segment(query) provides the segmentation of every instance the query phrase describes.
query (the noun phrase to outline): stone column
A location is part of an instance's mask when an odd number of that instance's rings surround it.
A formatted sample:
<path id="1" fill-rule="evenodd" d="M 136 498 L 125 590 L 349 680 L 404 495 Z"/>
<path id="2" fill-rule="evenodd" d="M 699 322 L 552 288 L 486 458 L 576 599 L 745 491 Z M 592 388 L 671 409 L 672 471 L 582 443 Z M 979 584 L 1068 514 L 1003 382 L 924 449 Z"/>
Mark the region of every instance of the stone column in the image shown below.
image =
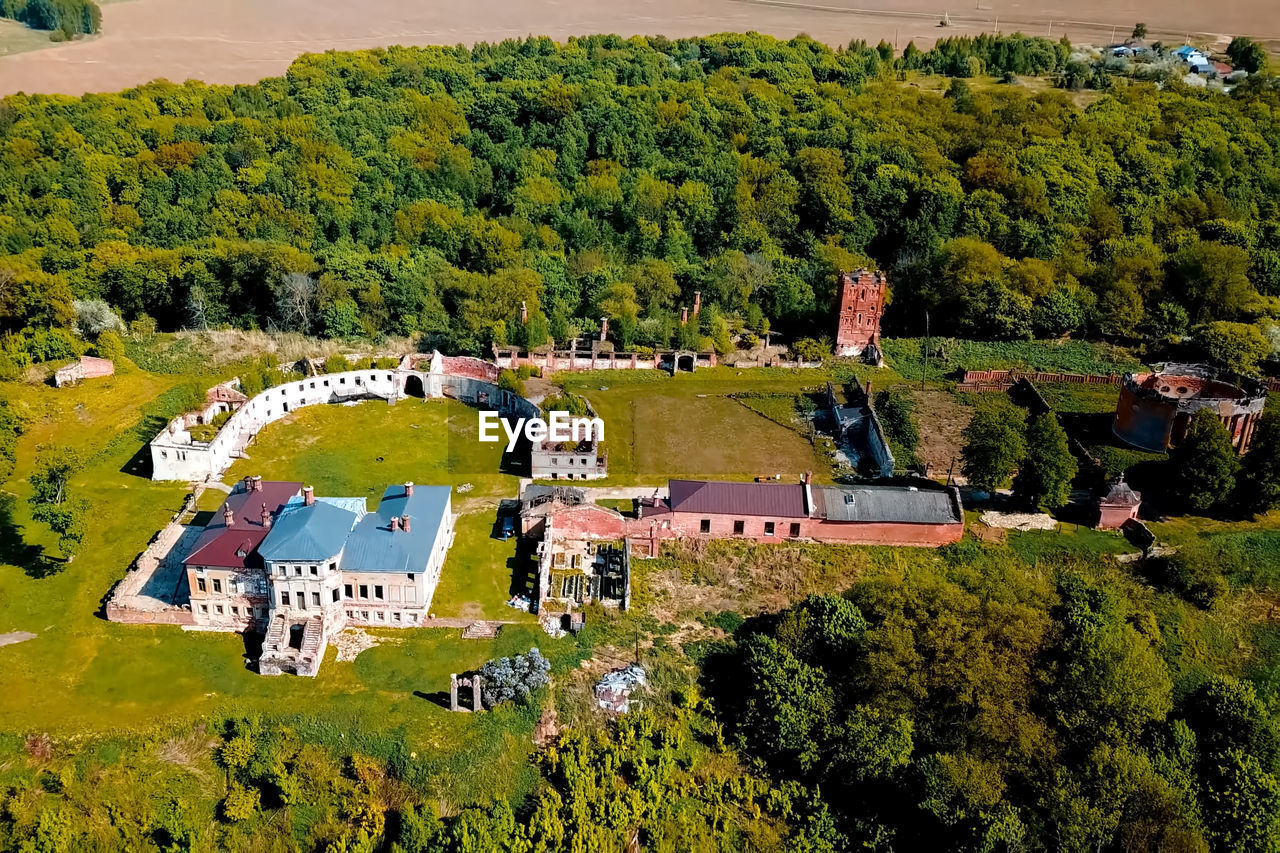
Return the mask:
<path id="1" fill-rule="evenodd" d="M 478 674 L 471 676 L 471 682 L 473 701 L 473 711 L 483 711 L 481 690 L 482 684 L 482 677 Z"/>
<path id="2" fill-rule="evenodd" d="M 451 674 L 450 679 L 450 711 L 459 711 L 458 702 L 458 679 L 456 674 Z"/>

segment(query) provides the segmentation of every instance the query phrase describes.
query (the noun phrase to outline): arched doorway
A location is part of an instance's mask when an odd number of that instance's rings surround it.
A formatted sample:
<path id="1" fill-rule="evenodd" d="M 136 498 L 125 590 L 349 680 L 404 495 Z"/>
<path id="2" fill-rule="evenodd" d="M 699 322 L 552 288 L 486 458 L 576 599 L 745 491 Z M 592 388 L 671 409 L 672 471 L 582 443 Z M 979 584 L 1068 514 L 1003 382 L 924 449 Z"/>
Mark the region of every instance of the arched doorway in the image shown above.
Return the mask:
<path id="1" fill-rule="evenodd" d="M 404 389 L 404 395 L 425 399 L 426 395 L 422 377 L 416 373 L 410 373 L 406 379 Z"/>

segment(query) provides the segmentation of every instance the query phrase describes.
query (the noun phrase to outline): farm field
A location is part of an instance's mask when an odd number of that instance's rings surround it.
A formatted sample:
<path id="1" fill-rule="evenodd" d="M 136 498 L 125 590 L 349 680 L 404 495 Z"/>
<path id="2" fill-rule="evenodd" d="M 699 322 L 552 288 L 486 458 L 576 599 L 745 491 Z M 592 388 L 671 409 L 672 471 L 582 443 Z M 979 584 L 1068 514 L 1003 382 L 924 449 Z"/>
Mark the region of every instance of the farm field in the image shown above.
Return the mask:
<path id="1" fill-rule="evenodd" d="M 602 4 L 589 0 L 536 0 L 515 4 L 486 0 L 464 6 L 384 0 L 360 4 L 317 4 L 296 0 L 267 4 L 238 0 L 209 4 L 188 0 L 135 0 L 103 6 L 102 36 L 88 41 L 51 46 L 45 34 L 9 40 L 25 53 L 0 57 L 0 95 L 17 92 L 78 94 L 117 90 L 161 78 L 179 82 L 192 79 L 221 84 L 245 83 L 283 74 L 290 62 L 302 53 L 396 45 L 467 44 L 544 34 L 561 41 L 572 35 L 593 33 L 656 34 L 678 37 L 733 31 L 757 31 L 787 39 L 801 32 L 832 45 L 846 45 L 851 39 L 888 40 L 902 49 L 909 40 L 926 49 L 940 36 L 995 31 L 1069 37 L 1074 41 L 1104 41 L 1140 20 L 1147 23 L 1152 36 L 1170 41 L 1193 35 L 1199 42 L 1223 42 L 1236 32 L 1280 40 L 1280 30 L 1258 31 L 1275 23 L 1269 0 L 1246 0 L 1214 7 L 1183 0 L 1158 3 L 1146 0 L 1119 6 L 1099 0 L 1071 4 L 1062 0 L 1036 0 L 1030 3 L 992 2 L 973 9 L 949 9 L 950 28 L 937 27 L 943 9 L 927 0 L 903 0 L 871 5 L 842 0 L 814 4 L 788 0 L 693 0 L 645 0 L 623 4 Z"/>

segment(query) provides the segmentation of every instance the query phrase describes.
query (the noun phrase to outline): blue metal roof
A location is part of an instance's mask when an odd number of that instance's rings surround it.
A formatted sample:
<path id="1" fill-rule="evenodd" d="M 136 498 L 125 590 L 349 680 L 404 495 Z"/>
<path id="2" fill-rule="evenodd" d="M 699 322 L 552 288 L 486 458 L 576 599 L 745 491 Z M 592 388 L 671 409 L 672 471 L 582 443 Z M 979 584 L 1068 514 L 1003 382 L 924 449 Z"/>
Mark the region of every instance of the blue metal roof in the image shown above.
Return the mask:
<path id="1" fill-rule="evenodd" d="M 415 573 L 424 571 L 430 556 L 437 544 L 436 540 L 450 500 L 451 486 L 415 486 L 413 496 L 406 496 L 404 485 L 392 485 L 385 490 L 377 511 L 362 518 L 348 537 L 341 563 L 342 571 Z M 391 518 L 407 516 L 411 518 L 410 531 L 390 529 Z"/>
<path id="2" fill-rule="evenodd" d="M 343 550 L 348 534 L 359 519 L 357 513 L 318 499 L 311 507 L 301 503 L 290 503 L 283 508 L 258 550 L 263 559 L 269 561 L 317 561 L 331 558 Z"/>

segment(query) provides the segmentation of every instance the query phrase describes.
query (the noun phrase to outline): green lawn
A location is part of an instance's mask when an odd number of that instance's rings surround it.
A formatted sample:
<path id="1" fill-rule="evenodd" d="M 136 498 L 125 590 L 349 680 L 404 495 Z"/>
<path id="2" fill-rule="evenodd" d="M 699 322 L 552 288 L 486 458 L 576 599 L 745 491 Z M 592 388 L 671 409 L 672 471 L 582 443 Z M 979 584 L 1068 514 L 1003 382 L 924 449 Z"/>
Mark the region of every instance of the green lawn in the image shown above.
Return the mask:
<path id="1" fill-rule="evenodd" d="M 729 396 L 750 391 L 795 394 L 821 387 L 830 378 L 845 379 L 828 370 L 760 370 L 747 373 L 729 368 L 718 368 L 670 377 L 663 373 L 595 373 L 570 375 L 563 380 L 564 388 L 588 398 L 605 423 L 610 475 L 604 485 L 663 485 L 668 478 L 711 478 L 741 480 L 763 475 L 779 474 L 789 482 L 807 470 L 829 479 L 829 465 L 801 432 L 773 421 Z"/>
<path id="2" fill-rule="evenodd" d="M 494 641 L 461 641 L 457 631 L 396 631 L 402 642 L 365 653 L 356 664 L 336 662 L 333 648 L 317 679 L 263 678 L 244 668 L 244 641 L 236 635 L 109 623 L 96 615 L 104 596 L 154 534 L 183 503 L 186 485 L 154 482 L 124 472 L 144 441 L 157 396 L 190 377 L 160 376 L 132 370 L 106 380 L 57 391 L 47 386 L 4 384 L 3 393 L 34 419 L 20 443 L 18 467 L 0 503 L 0 523 L 4 528 L 0 570 L 0 633 L 22 630 L 37 634 L 36 639 L 0 648 L 5 689 L 0 697 L 0 730 L 66 732 L 139 728 L 240 708 L 265 712 L 376 714 L 381 725 L 446 732 L 439 737 L 462 748 L 470 723 L 413 694 L 447 689 L 447 673 L 468 669 L 495 655 L 538 643 L 550 655 L 557 643 L 534 629 L 510 627 Z M 384 485 L 411 479 L 421 483 L 473 484 L 470 493 L 454 495 L 455 511 L 465 510 L 434 609 L 440 615 L 479 615 L 533 620 L 506 607 L 515 544 L 487 538 L 497 498 L 515 496 L 516 478 L 498 472 L 500 447 L 475 442 L 475 411 L 459 403 L 406 401 L 392 408 L 375 402 L 349 407 L 314 407 L 266 428 L 250 450 L 253 458 L 236 464 L 228 480 L 250 473 L 305 480 L 323 494 L 379 496 Z M 31 523 L 25 501 L 36 445 L 49 442 L 73 445 L 91 461 L 73 483 L 73 490 L 91 501 L 93 525 L 84 552 L 69 565 L 59 562 L 45 575 L 40 548 L 56 553 L 55 543 L 41 525 Z M 201 506 L 216 505 L 221 495 L 211 491 Z M 409 653 L 413 656 L 393 665 L 385 661 Z M 409 679 L 410 670 L 421 670 L 421 679 Z"/>

